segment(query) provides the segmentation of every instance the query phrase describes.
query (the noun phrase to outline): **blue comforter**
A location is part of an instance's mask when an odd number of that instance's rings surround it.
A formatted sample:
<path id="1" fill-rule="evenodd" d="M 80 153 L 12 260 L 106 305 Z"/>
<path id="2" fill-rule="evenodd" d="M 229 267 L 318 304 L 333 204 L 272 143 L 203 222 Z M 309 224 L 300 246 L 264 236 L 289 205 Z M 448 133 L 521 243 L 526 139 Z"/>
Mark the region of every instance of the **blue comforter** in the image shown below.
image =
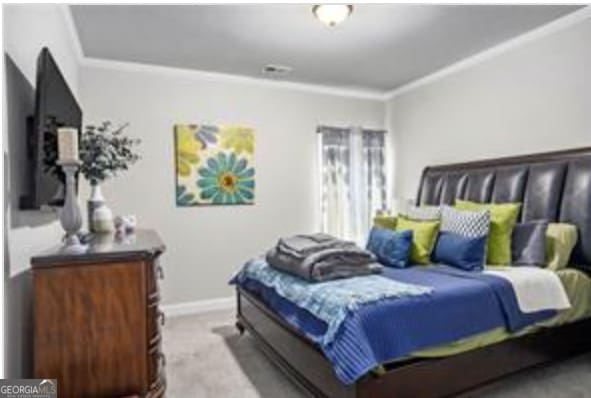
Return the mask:
<path id="1" fill-rule="evenodd" d="M 253 259 L 246 263 L 233 279 L 233 283 L 239 283 L 247 279 L 252 279 L 259 282 L 296 306 L 309 312 L 316 318 L 326 323 L 327 329 L 319 343 L 325 346 L 332 342 L 341 325 L 351 312 L 363 305 L 383 299 L 408 296 L 430 294 L 432 290 L 431 288 L 401 282 L 378 275 L 367 275 L 326 281 L 319 283 L 311 283 L 304 279 L 278 270 L 272 267 L 263 259 Z"/>
<path id="2" fill-rule="evenodd" d="M 254 279 L 246 278 L 236 282 L 241 287 L 257 296 L 278 314 L 320 347 L 333 366 L 337 376 L 344 384 L 351 384 L 380 364 L 404 357 L 415 351 L 451 342 L 499 327 L 503 327 L 512 332 L 555 315 L 555 311 L 544 311 L 528 314 L 522 313 L 519 309 L 513 288 L 505 279 L 476 272 L 467 272 L 441 265 L 426 267 L 422 266 L 403 269 L 385 268 L 382 276 L 401 282 L 431 287 L 432 291 L 429 295 L 397 297 L 384 299 L 365 304 L 348 313 L 331 343 L 323 345 L 323 337 L 327 331 L 327 324 L 278 294 L 271 288 Z"/>

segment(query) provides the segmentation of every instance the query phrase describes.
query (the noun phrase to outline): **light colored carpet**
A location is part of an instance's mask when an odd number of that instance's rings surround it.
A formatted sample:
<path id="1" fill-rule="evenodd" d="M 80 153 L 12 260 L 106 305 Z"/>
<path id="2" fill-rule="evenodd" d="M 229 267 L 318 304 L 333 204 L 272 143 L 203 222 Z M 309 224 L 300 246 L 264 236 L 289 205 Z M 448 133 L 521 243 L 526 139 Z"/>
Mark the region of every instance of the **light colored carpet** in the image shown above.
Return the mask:
<path id="1" fill-rule="evenodd" d="M 188 398 L 192 397 L 215 398 L 304 398 L 309 396 L 273 365 L 259 348 L 248 333 L 240 337 L 234 326 L 234 311 L 219 311 L 200 315 L 173 318 L 168 320 L 163 332 L 164 348 L 167 358 L 166 372 L 168 381 L 167 394 L 168 398 Z M 591 398 L 591 355 L 584 355 L 558 364 L 520 373 L 493 384 L 477 393 L 463 395 L 463 397 L 496 398 L 522 398 L 527 397 L 544 398 Z"/>

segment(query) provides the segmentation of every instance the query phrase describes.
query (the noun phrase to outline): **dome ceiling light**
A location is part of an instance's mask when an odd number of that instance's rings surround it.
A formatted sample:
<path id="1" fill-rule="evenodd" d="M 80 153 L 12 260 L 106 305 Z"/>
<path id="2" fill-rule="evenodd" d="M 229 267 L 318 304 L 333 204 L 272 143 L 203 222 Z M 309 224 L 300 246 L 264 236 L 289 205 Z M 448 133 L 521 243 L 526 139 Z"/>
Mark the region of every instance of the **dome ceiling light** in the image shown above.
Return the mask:
<path id="1" fill-rule="evenodd" d="M 312 7 L 312 11 L 317 18 L 322 22 L 329 27 L 334 27 L 345 21 L 351 14 L 353 10 L 353 6 L 349 5 L 341 4 L 343 5 L 335 4 L 325 4 L 321 5 L 315 5 Z"/>

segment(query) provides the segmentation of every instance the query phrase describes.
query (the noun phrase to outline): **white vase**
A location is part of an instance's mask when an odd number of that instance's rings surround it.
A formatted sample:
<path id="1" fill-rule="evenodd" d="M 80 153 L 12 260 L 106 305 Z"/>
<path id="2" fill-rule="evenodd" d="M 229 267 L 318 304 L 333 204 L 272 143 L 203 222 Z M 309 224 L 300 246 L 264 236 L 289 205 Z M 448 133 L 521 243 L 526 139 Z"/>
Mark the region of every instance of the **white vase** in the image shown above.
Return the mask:
<path id="1" fill-rule="evenodd" d="M 113 217 L 111 210 L 104 204 L 94 210 L 93 215 L 93 227 L 95 233 L 107 233 L 112 232 L 114 228 L 114 224 Z"/>
<path id="2" fill-rule="evenodd" d="M 105 205 L 105 199 L 102 193 L 100 184 L 91 184 L 91 194 L 87 202 L 88 220 L 88 227 L 90 232 L 95 232 L 94 223 L 94 214 L 95 210 Z"/>

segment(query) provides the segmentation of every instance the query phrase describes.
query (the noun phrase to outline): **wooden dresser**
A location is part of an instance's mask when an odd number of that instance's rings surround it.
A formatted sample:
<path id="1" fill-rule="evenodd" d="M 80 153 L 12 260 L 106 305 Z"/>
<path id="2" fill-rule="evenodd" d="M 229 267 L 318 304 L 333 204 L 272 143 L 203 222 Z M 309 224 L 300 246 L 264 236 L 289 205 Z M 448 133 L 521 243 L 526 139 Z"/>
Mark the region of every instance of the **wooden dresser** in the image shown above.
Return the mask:
<path id="1" fill-rule="evenodd" d="M 143 397 L 163 397 L 166 386 L 160 326 L 164 323 L 164 314 L 159 310 L 160 292 L 158 280 L 164 276 L 158 258 L 165 248 L 157 233 L 150 230 L 139 230 L 120 239 L 112 235 L 98 235 L 90 240 L 87 253 L 79 255 L 66 255 L 57 248 L 32 258 L 34 301 L 34 378 L 58 378 L 58 395 L 65 398 L 138 396 Z"/>

